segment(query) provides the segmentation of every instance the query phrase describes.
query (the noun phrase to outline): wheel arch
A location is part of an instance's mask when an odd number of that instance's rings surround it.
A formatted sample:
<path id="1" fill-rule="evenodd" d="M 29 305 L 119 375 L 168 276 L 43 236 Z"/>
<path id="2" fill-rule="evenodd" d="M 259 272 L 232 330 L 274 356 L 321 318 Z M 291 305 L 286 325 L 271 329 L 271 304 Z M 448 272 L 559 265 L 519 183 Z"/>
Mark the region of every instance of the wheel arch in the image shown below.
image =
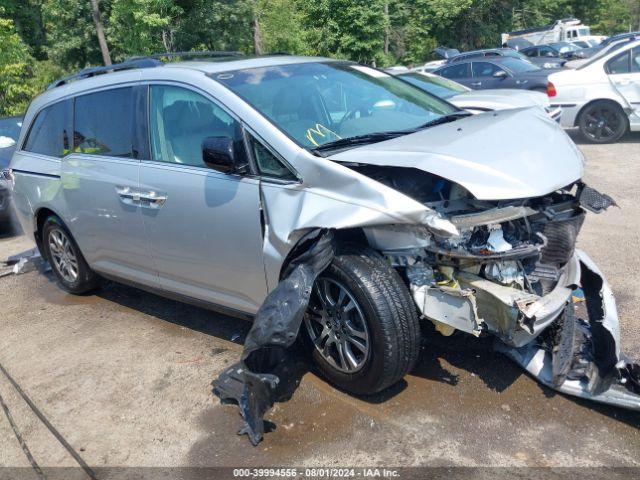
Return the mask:
<path id="1" fill-rule="evenodd" d="M 365 234 L 363 228 L 359 227 L 353 227 L 355 228 L 339 229 L 333 230 L 336 241 L 337 248 L 349 244 L 357 244 L 371 248 L 368 242 Z M 281 281 L 284 277 L 284 273 L 293 259 L 299 254 L 299 245 L 306 239 L 303 235 L 289 251 L 282 263 L 279 274 L 279 280 Z"/>
<path id="2" fill-rule="evenodd" d="M 34 217 L 34 224 L 36 228 L 34 233 L 34 237 L 37 246 L 41 253 L 43 252 L 42 233 L 44 223 L 49 216 L 55 216 L 59 218 L 64 222 L 59 214 L 50 208 L 48 207 L 41 207 L 36 210 Z"/>
<path id="3" fill-rule="evenodd" d="M 606 102 L 612 104 L 618 108 L 624 113 L 627 118 L 628 123 L 628 116 L 626 111 L 624 107 L 616 100 L 612 98 L 608 97 L 602 97 L 600 98 L 595 98 L 590 100 L 585 104 L 584 104 L 576 115 L 574 121 L 574 127 L 578 127 L 581 116 L 585 110 L 593 104 L 597 102 Z"/>

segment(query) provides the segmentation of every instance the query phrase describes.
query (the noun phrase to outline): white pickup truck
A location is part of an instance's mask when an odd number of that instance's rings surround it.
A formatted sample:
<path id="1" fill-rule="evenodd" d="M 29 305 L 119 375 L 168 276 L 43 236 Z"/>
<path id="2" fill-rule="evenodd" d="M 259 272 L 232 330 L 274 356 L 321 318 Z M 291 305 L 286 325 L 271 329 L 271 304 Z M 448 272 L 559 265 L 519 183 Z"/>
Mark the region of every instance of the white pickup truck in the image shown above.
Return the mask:
<path id="1" fill-rule="evenodd" d="M 591 40 L 602 41 L 605 37 L 603 36 L 591 35 L 590 27 L 582 24 L 580 20 L 573 18 L 566 18 L 541 27 L 522 30 L 502 34 L 502 44 L 504 45 L 516 38 L 522 38 L 527 40 L 535 45 L 538 45 L 563 41 Z"/>

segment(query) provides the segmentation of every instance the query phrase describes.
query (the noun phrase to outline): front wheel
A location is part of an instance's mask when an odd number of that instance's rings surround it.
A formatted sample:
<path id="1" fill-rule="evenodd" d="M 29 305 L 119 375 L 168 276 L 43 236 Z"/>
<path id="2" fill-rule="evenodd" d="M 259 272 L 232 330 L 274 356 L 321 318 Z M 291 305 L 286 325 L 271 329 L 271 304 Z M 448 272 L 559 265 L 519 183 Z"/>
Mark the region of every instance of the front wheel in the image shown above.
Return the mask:
<path id="1" fill-rule="evenodd" d="M 580 114 L 578 121 L 578 125 L 584 138 L 590 142 L 600 144 L 616 142 L 626 133 L 629 127 L 627 118 L 623 110 L 617 104 L 607 101 L 596 101 L 586 107 Z"/>
<path id="2" fill-rule="evenodd" d="M 394 384 L 410 371 L 418 358 L 420 339 L 419 321 L 413 300 L 397 272 L 371 249 L 359 248 L 336 256 L 331 264 L 315 282 L 305 321 L 306 333 L 313 349 L 312 356 L 321 373 L 332 383 L 346 391 L 357 394 L 371 394 L 376 393 Z"/>

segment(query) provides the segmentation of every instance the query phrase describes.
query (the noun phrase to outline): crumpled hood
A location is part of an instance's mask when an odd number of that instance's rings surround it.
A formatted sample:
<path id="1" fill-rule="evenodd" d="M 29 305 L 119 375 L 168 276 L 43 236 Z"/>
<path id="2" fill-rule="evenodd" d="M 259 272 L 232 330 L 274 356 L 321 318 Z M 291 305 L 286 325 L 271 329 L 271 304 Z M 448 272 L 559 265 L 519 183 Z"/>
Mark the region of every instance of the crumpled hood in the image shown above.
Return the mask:
<path id="1" fill-rule="evenodd" d="M 478 90 L 466 92 L 456 95 L 448 99 L 451 103 L 469 106 L 477 103 L 479 107 L 484 105 L 488 108 L 502 109 L 509 108 L 523 108 L 527 107 L 538 106 L 544 109 L 549 106 L 549 100 L 547 95 L 540 92 L 514 89 L 489 89 L 485 90 Z"/>
<path id="2" fill-rule="evenodd" d="M 331 156 L 331 160 L 338 162 L 414 168 L 438 175 L 463 186 L 479 200 L 496 200 L 524 198 L 543 196 L 578 180 L 583 176 L 584 157 L 572 141 L 556 123 L 538 109 L 526 108 L 483 113 L 386 141 L 351 149 Z"/>

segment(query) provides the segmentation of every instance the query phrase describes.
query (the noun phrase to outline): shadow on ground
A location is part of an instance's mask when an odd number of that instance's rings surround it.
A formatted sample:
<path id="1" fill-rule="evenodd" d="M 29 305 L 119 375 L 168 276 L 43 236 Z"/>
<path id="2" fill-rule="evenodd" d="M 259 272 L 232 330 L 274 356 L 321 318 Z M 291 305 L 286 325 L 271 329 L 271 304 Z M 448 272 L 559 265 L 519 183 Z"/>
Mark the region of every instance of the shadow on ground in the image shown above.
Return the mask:
<path id="1" fill-rule="evenodd" d="M 506 390 L 523 375 L 527 375 L 523 370 L 501 354 L 492 350 L 492 338 L 477 338 L 462 334 L 444 337 L 435 332 L 431 327 L 425 326 L 423 336 L 428 339 L 423 344 L 421 356 L 411 375 L 455 387 L 460 382 L 460 375 L 468 373 L 480 379 L 489 391 L 500 393 Z M 170 323 L 242 345 L 251 325 L 249 321 L 231 317 L 164 298 L 133 288 L 109 282 L 96 294 L 102 298 Z M 289 400 L 308 371 L 320 376 L 309 362 L 303 342 L 297 342 L 294 347 L 296 362 L 285 367 L 291 375 L 282 375 L 289 380 L 281 386 L 283 390 L 279 401 L 284 402 Z M 577 403 L 626 424 L 640 428 L 640 419 L 637 413 L 607 406 L 584 400 L 572 398 Z M 407 382 L 403 381 L 376 395 L 356 397 L 370 404 L 383 404 L 407 389 Z M 539 384 L 540 391 L 545 395 L 538 400 L 542 402 L 561 394 Z M 267 430 L 273 429 L 273 425 L 267 425 Z M 452 366 L 457 372 L 451 371 Z"/>
<path id="2" fill-rule="evenodd" d="M 577 145 L 594 145 L 594 143 L 589 141 L 584 138 L 578 129 L 567 129 L 566 132 Z M 614 143 L 640 144 L 640 132 L 631 132 L 623 136 L 619 141 Z"/>
<path id="3" fill-rule="evenodd" d="M 148 292 L 109 281 L 95 294 L 105 300 L 113 302 L 125 307 L 176 325 L 187 328 L 211 336 L 230 341 L 239 345 L 243 345 L 246 336 L 251 326 L 251 322 L 241 319 L 232 317 L 191 305 L 168 299 Z"/>

